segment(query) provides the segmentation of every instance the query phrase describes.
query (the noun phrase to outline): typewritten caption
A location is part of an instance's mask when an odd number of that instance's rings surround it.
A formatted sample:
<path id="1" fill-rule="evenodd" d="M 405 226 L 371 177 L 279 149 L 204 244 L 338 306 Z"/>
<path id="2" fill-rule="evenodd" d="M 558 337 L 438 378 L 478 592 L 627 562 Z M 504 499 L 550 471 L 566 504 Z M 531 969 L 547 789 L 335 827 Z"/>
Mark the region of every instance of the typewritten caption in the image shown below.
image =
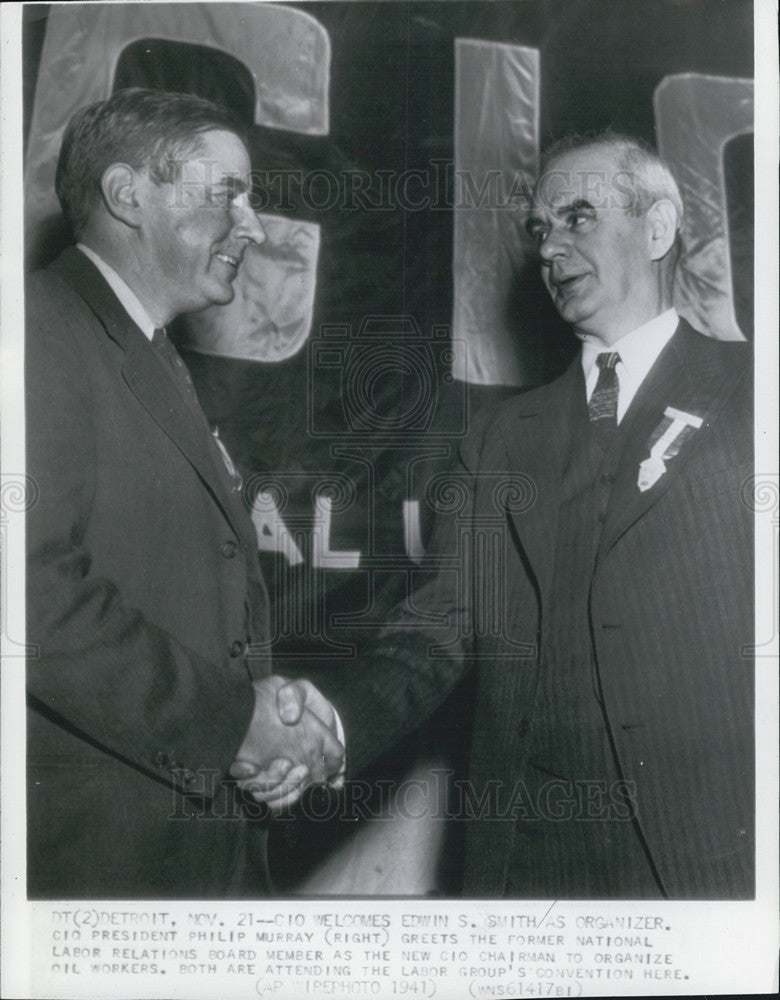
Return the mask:
<path id="1" fill-rule="evenodd" d="M 262 901 L 209 908 L 207 904 L 170 903 L 155 909 L 128 904 L 36 904 L 34 993 L 62 996 L 84 995 L 82 984 L 87 982 L 91 993 L 110 983 L 114 996 L 120 983 L 131 996 L 213 996 L 217 983 L 221 996 L 295 997 L 310 996 L 357 997 L 555 997 L 688 992 L 690 975 L 668 914 L 626 903 L 623 911 L 591 904 L 516 902 L 510 907 L 482 903 L 467 907 L 392 904 L 380 908 L 342 901 L 337 905 L 308 901 L 301 907 Z"/>

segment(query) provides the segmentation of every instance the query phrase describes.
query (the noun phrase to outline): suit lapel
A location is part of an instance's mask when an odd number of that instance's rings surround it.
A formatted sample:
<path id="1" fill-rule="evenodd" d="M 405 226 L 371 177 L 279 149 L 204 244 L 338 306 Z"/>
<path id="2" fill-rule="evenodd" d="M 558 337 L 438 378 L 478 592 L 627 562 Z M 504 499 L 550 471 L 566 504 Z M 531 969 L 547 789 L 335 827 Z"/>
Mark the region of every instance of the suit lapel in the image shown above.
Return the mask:
<path id="1" fill-rule="evenodd" d="M 132 392 L 165 433 L 184 455 L 199 475 L 234 528 L 239 531 L 233 501 L 215 463 L 208 438 L 208 429 L 205 421 L 196 421 L 191 410 L 154 353 L 154 349 L 146 337 L 130 318 L 98 270 L 88 258 L 75 248 L 68 248 L 53 266 L 72 286 L 84 300 L 107 333 L 123 351 L 122 376 Z"/>
<path id="2" fill-rule="evenodd" d="M 570 443 L 572 423 L 578 402 L 584 400 L 584 380 L 579 353 L 567 370 L 559 379 L 524 398 L 528 410 L 521 412 L 505 432 L 509 468 L 528 477 L 534 489 L 534 502 L 525 511 L 508 513 L 513 529 L 535 576 L 540 596 L 544 599 L 551 584 L 558 524 L 561 478 Z"/>
<path id="3" fill-rule="evenodd" d="M 621 432 L 625 443 L 618 466 L 615 485 L 607 512 L 599 548 L 599 557 L 603 556 L 627 530 L 651 509 L 680 476 L 706 436 L 709 427 L 739 377 L 739 370 L 725 371 L 713 352 L 706 350 L 706 341 L 683 320 L 649 373 L 626 414 Z M 678 454 L 666 462 L 666 470 L 651 487 L 643 492 L 638 489 L 639 466 L 650 454 L 649 440 L 663 418 L 665 409 L 669 406 L 702 419 L 702 425 L 682 446 Z"/>

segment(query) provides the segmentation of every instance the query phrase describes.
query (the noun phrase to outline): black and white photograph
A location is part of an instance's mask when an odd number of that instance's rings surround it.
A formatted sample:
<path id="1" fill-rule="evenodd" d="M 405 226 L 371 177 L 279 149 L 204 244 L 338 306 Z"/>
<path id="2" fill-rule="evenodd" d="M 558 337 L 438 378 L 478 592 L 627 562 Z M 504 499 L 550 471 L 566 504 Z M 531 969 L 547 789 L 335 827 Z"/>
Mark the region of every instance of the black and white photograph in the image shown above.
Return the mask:
<path id="1" fill-rule="evenodd" d="M 774 3 L 729 0 L 331 0 L 324 2 L 19 3 L 3 16 L 2 293 L 3 995 L 45 997 L 513 997 L 751 993 L 777 989 L 777 570 L 780 498 L 777 469 L 777 13 Z"/>

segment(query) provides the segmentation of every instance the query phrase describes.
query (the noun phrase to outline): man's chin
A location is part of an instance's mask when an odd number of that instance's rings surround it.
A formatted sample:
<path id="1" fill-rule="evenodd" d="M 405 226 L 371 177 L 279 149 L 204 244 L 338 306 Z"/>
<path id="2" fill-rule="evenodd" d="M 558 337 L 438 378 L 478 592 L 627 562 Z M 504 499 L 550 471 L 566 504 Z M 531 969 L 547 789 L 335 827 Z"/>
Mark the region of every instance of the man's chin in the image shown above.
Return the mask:
<path id="1" fill-rule="evenodd" d="M 556 296 L 553 301 L 556 309 L 562 319 L 571 325 L 576 325 L 578 321 L 585 315 L 585 311 L 574 302 L 572 300 Z"/>
<path id="2" fill-rule="evenodd" d="M 179 315 L 188 315 L 199 314 L 213 307 L 227 305 L 234 299 L 234 292 L 229 295 L 225 295 L 218 297 L 214 295 L 210 295 L 208 300 L 197 305 L 192 305 L 179 311 Z"/>
<path id="3" fill-rule="evenodd" d="M 209 291 L 208 301 L 204 304 L 199 311 L 215 306 L 223 306 L 232 302 L 235 297 L 235 290 L 232 284 L 227 284 L 214 287 Z"/>

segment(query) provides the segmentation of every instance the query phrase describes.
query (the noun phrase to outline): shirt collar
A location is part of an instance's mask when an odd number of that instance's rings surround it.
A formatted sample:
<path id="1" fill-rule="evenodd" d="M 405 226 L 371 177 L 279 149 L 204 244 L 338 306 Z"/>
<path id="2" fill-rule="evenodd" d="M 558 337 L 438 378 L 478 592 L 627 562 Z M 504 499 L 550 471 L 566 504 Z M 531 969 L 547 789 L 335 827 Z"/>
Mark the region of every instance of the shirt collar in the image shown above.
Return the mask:
<path id="1" fill-rule="evenodd" d="M 130 317 L 151 342 L 154 333 L 155 325 L 149 317 L 145 309 L 135 294 L 113 268 L 109 265 L 91 248 L 81 243 L 76 243 L 77 248 L 95 264 Z"/>
<path id="2" fill-rule="evenodd" d="M 671 307 L 640 327 L 625 335 L 608 349 L 592 340 L 587 341 L 583 344 L 581 356 L 583 370 L 586 380 L 594 365 L 596 356 L 601 353 L 616 351 L 620 354 L 621 363 L 628 372 L 636 373 L 640 378 L 648 372 L 659 355 L 676 330 L 679 322 L 679 316 L 675 308 Z"/>

